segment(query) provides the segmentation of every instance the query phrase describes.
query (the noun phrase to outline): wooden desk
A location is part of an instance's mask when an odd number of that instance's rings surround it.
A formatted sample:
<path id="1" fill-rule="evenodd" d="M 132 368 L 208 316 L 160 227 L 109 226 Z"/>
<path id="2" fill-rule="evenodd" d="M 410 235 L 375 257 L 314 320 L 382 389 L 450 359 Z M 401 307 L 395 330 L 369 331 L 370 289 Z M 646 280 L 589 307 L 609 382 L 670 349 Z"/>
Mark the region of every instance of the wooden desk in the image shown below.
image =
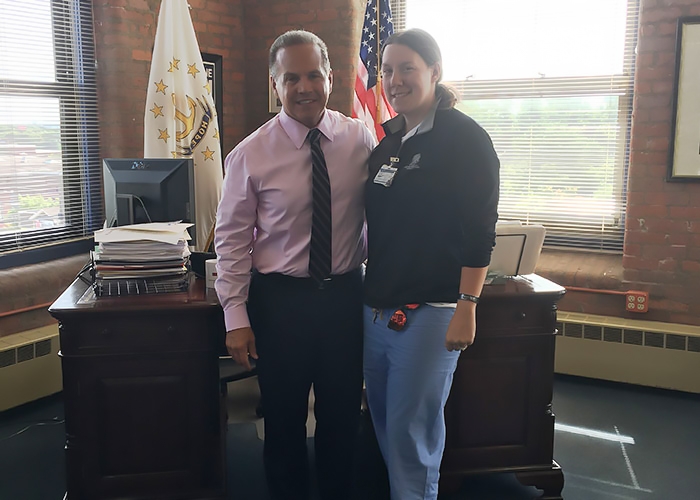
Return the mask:
<path id="1" fill-rule="evenodd" d="M 138 499 L 225 499 L 225 424 L 220 402 L 218 360 L 224 329 L 222 312 L 214 294 L 206 292 L 203 280 L 194 281 L 188 292 L 80 301 L 88 286 L 77 279 L 48 310 L 59 322 L 59 328 L 63 376 L 66 432 L 67 500 Z"/>
<path id="2" fill-rule="evenodd" d="M 204 280 L 196 280 L 187 292 L 154 296 L 107 298 L 81 304 L 80 299 L 88 286 L 76 280 L 48 310 L 59 320 L 64 386 L 68 500 L 137 499 L 225 499 L 225 426 L 219 392 L 218 359 L 224 332 L 222 311 L 213 292 L 204 290 Z M 478 331 L 476 343 L 461 355 L 446 408 L 447 442 L 441 470 L 441 492 L 457 489 L 464 475 L 502 471 L 514 471 L 522 482 L 545 490 L 543 499 L 561 500 L 564 474 L 553 459 L 554 416 L 551 410 L 554 359 L 556 306 L 565 289 L 536 275 L 486 287 L 477 310 Z"/>
<path id="3" fill-rule="evenodd" d="M 468 474 L 511 471 L 526 485 L 532 485 L 544 490 L 543 499 L 560 500 L 564 482 L 562 470 L 553 459 L 554 415 L 551 408 L 553 382 L 556 323 L 556 302 L 563 296 L 565 289 L 535 274 L 504 283 L 485 287 L 477 312 L 477 335 L 475 343 L 462 354 L 458 363 L 450 396 L 446 405 L 447 440 L 441 470 L 440 491 L 448 493 L 458 488 L 463 477 Z"/>

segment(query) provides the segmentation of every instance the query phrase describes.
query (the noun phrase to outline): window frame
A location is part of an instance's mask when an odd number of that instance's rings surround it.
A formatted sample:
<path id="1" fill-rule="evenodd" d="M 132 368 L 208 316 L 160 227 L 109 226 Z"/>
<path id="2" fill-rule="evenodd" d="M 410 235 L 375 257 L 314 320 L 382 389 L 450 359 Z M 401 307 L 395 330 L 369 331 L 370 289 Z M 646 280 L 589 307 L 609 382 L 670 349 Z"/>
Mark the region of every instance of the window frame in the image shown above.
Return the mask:
<path id="1" fill-rule="evenodd" d="M 56 79 L 52 82 L 0 79 L 0 95 L 12 97 L 48 97 L 58 99 L 59 110 L 64 202 L 64 226 L 11 233 L 0 236 L 0 269 L 32 264 L 86 252 L 94 246 L 93 232 L 101 226 L 104 212 L 101 187 L 102 182 L 99 143 L 99 120 L 97 110 L 96 66 L 92 5 L 91 0 L 50 0 Z"/>
<path id="2" fill-rule="evenodd" d="M 570 235 L 552 234 L 548 230 L 544 246 L 622 254 L 626 221 L 626 202 L 630 156 L 631 126 L 633 102 L 636 55 L 635 50 L 638 40 L 638 29 L 640 6 L 640 0 L 627 0 L 623 65 L 622 74 L 591 76 L 527 78 L 495 80 L 475 80 L 447 81 L 443 82 L 458 91 L 463 102 L 468 100 L 567 97 L 618 96 L 618 118 L 619 142 L 614 199 L 619 201 L 619 214 L 613 214 L 617 221 L 607 237 L 602 230 L 595 236 L 576 236 L 572 229 Z M 406 0 L 390 0 L 395 31 L 406 30 Z"/>

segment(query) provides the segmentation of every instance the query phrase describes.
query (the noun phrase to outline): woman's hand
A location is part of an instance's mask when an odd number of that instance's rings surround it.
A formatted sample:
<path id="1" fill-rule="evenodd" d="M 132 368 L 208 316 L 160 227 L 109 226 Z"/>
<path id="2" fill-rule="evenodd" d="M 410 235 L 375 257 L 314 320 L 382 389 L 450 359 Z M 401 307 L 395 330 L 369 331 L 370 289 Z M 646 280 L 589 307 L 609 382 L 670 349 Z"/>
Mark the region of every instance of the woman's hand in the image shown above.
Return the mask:
<path id="1" fill-rule="evenodd" d="M 460 351 L 464 350 L 474 342 L 476 331 L 476 304 L 470 303 L 459 302 L 457 306 L 455 313 L 448 326 L 445 345 L 448 351 Z"/>
<path id="2" fill-rule="evenodd" d="M 458 300 L 454 315 L 448 327 L 445 344 L 448 351 L 463 350 L 470 346 L 474 342 L 476 331 L 476 309 L 478 301 L 462 300 Z M 459 292 L 476 297 L 480 296 L 485 278 L 487 273 L 487 267 L 477 268 L 463 267 L 461 271 Z"/>

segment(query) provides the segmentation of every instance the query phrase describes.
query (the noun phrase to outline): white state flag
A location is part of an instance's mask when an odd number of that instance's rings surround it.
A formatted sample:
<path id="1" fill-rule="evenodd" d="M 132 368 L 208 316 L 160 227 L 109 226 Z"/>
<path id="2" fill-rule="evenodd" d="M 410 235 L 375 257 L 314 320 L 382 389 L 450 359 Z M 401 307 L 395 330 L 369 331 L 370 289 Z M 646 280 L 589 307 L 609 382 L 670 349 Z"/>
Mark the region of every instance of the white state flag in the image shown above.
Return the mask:
<path id="1" fill-rule="evenodd" d="M 222 168 L 222 157 L 216 111 L 212 96 L 212 90 L 207 78 L 195 33 L 188 9 L 187 0 L 163 0 L 160 9 L 151 66 L 144 123 L 144 158 L 190 158 L 194 159 L 195 183 L 195 210 L 196 250 L 203 251 L 215 221 L 215 216 L 220 196 L 223 177 Z"/>

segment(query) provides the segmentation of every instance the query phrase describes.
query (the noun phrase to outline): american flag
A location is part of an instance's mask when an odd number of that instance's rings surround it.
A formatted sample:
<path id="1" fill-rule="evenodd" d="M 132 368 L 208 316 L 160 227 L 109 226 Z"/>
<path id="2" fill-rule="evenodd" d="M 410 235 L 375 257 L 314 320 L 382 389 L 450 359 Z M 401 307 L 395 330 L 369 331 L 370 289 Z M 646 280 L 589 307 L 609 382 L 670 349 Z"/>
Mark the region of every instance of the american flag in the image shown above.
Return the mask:
<path id="1" fill-rule="evenodd" d="M 390 8 L 388 0 L 368 0 L 365 13 L 359 57 L 353 108 L 353 117 L 359 118 L 365 122 L 371 130 L 375 131 L 378 141 L 385 136 L 380 124 L 396 115 L 387 100 L 381 85 L 381 75 L 378 67 L 381 48 L 386 40 L 394 31 Z"/>

